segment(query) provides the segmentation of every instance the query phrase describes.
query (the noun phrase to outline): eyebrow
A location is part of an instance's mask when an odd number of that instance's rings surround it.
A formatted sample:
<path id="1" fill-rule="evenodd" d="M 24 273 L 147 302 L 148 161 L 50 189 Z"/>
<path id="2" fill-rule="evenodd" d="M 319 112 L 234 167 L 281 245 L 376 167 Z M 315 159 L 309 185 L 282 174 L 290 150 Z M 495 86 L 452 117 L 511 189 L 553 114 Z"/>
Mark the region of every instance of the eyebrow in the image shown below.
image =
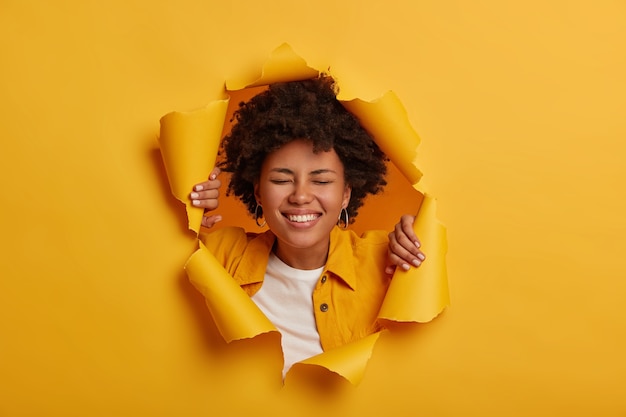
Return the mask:
<path id="1" fill-rule="evenodd" d="M 324 169 L 319 169 L 309 172 L 310 177 L 311 176 L 323 174 L 330 173 L 336 174 L 336 171 L 330 169 L 326 169 L 322 168 Z M 291 170 L 287 168 L 274 168 L 270 171 L 280 173 L 291 175 L 295 175 L 295 173 Z"/>

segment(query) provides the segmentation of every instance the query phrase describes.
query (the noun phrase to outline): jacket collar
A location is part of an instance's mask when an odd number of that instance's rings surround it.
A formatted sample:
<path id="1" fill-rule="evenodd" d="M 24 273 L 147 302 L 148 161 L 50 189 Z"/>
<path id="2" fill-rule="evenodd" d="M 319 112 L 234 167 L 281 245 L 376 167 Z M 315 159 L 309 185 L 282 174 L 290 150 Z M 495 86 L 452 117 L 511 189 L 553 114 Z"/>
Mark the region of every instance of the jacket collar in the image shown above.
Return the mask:
<path id="1" fill-rule="evenodd" d="M 330 237 L 330 243 L 329 254 L 326 266 L 326 270 L 332 273 L 347 284 L 352 290 L 356 290 L 357 281 L 355 264 L 354 248 L 352 243 L 354 232 L 342 230 L 338 227 L 334 227 L 331 232 Z"/>
<path id="2" fill-rule="evenodd" d="M 275 235 L 271 231 L 267 231 L 252 238 L 244 251 L 240 264 L 233 277 L 239 285 L 245 285 L 263 282 L 269 256 L 276 239 Z M 325 269 L 346 284 L 352 289 L 356 290 L 356 276 L 352 240 L 353 233 L 334 227 L 331 231 L 329 253 Z"/>

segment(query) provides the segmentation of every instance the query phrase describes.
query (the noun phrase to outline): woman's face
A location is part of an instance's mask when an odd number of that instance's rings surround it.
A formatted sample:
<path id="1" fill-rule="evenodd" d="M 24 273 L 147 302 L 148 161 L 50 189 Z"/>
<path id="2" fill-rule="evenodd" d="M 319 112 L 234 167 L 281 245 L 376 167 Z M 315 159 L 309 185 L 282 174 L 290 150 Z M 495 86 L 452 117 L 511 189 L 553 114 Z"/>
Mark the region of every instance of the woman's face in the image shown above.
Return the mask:
<path id="1" fill-rule="evenodd" d="M 314 153 L 312 144 L 305 140 L 294 140 L 268 156 L 263 163 L 259 182 L 255 185 L 255 193 L 258 203 L 262 206 L 265 220 L 277 239 L 276 254 L 285 262 L 295 268 L 308 269 L 320 267 L 325 263 L 328 249 L 330 231 L 336 225 L 341 209 L 348 205 L 351 191 L 345 182 L 343 165 L 335 151 Z"/>

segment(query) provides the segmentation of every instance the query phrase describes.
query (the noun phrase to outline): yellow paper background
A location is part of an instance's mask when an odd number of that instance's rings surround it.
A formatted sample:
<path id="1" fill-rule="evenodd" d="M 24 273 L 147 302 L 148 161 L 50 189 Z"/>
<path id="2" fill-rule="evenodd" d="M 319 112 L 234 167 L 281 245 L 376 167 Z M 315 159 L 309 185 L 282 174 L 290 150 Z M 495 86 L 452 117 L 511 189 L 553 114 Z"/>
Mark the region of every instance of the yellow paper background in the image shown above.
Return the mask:
<path id="1" fill-rule="evenodd" d="M 626 152 L 626 6 L 620 2 L 409 2 L 323 2 L 300 6 L 287 1 L 230 3 L 190 0 L 179 2 L 4 2 L 0 7 L 0 107 L 3 127 L 0 186 L 2 249 L 0 257 L 0 416 L 164 415 L 293 415 L 296 409 L 303 415 L 624 415 L 626 405 L 622 392 L 626 382 L 626 267 L 624 263 Z M 379 337 L 363 381 L 358 388 L 310 369 L 312 383 L 282 384 L 276 374 L 275 340 L 268 336 L 251 351 L 245 340 L 225 346 L 206 311 L 203 298 L 188 282 L 181 265 L 196 246 L 181 204 L 171 196 L 157 147 L 158 118 L 174 109 L 196 109 L 219 97 L 223 81 L 233 74 L 255 78 L 268 53 L 284 41 L 316 68 L 331 66 L 347 96 L 372 99 L 391 89 L 398 95 L 421 139 L 418 157 L 427 190 L 438 198 L 438 217 L 448 226 L 448 270 L 453 304 L 436 322 L 393 329 Z"/>

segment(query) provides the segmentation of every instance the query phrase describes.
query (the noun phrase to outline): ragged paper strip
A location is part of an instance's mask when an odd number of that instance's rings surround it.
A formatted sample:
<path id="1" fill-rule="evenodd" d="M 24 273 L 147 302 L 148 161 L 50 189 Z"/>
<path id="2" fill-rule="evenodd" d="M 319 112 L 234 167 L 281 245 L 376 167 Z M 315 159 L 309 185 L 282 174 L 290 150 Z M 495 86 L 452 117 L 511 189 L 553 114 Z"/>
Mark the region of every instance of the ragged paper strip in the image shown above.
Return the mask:
<path id="1" fill-rule="evenodd" d="M 426 194 L 416 217 L 413 228 L 427 254 L 427 260 L 418 268 L 411 268 L 408 272 L 397 268 L 380 310 L 378 317 L 380 321 L 413 322 L 425 323 L 430 321 L 438 315 L 449 303 L 449 296 L 445 255 L 447 251 L 447 243 L 445 227 L 436 219 L 436 203 L 434 198 Z"/>
<path id="2" fill-rule="evenodd" d="M 190 258 L 185 266 L 189 278 L 194 287 L 204 295 L 206 303 L 221 334 L 227 342 L 248 338 L 271 331 L 278 331 L 275 327 L 250 298 L 238 285 L 200 241 L 200 248 Z"/>
<path id="3" fill-rule="evenodd" d="M 407 180 L 414 186 L 421 178 L 423 173 L 416 167 L 417 149 L 421 140 L 410 124 L 407 113 L 395 93 L 389 91 L 379 99 L 369 102 L 357 99 L 342 102 L 345 108 L 358 117 L 361 124 L 373 137 L 377 144 L 394 163 Z"/>
<path id="4" fill-rule="evenodd" d="M 161 119 L 161 149 L 173 194 L 187 205 L 189 227 L 198 233 L 203 210 L 191 207 L 188 195 L 193 185 L 207 178 L 215 162 L 228 101 L 216 100 L 200 111 L 189 113 L 170 113 Z M 449 302 L 445 262 L 446 246 L 445 229 L 437 219 L 434 198 L 426 196 L 416 217 L 415 228 L 429 257 L 420 268 L 405 272 L 399 271 L 395 273 L 379 314 L 379 321 L 426 322 L 437 316 Z M 187 262 L 186 271 L 192 283 L 204 295 L 209 309 L 220 332 L 227 342 L 254 337 L 277 330 L 207 249 L 200 242 L 200 247 Z M 414 187 L 422 175 L 415 163 L 419 138 L 410 125 L 406 112 L 396 96 L 391 91 L 372 103 L 356 99 L 342 102 L 346 108 L 358 117 L 380 147 Z M 318 366 L 337 373 L 356 385 L 361 379 L 380 333 L 376 333 L 358 341 L 321 354 L 301 362 L 302 366 Z M 229 91 L 272 83 L 309 79 L 319 75 L 319 71 L 311 68 L 285 43 L 272 53 L 259 78 L 252 80 L 233 80 L 226 83 Z"/>
<path id="5" fill-rule="evenodd" d="M 313 78 L 318 76 L 320 72 L 308 66 L 305 60 L 297 55 L 286 42 L 274 50 L 263 67 L 259 78 L 250 80 L 242 79 L 236 79 L 227 80 L 225 84 L 227 91 L 235 91 L 247 88 L 272 84 L 278 82 L 300 81 Z"/>
<path id="6" fill-rule="evenodd" d="M 367 363 L 371 357 L 374 346 L 379 337 L 382 332 L 377 332 L 361 339 L 328 351 L 297 363 L 293 366 L 306 365 L 312 365 L 322 367 L 340 375 L 356 386 L 363 379 Z"/>
<path id="7" fill-rule="evenodd" d="M 203 109 L 191 112 L 173 112 L 161 117 L 159 141 L 162 155 L 168 178 L 173 195 L 186 206 L 189 228 L 199 234 L 204 209 L 191 206 L 191 201 L 188 196 L 195 184 L 206 180 L 215 163 L 229 99 L 225 99 L 212 102 Z"/>

